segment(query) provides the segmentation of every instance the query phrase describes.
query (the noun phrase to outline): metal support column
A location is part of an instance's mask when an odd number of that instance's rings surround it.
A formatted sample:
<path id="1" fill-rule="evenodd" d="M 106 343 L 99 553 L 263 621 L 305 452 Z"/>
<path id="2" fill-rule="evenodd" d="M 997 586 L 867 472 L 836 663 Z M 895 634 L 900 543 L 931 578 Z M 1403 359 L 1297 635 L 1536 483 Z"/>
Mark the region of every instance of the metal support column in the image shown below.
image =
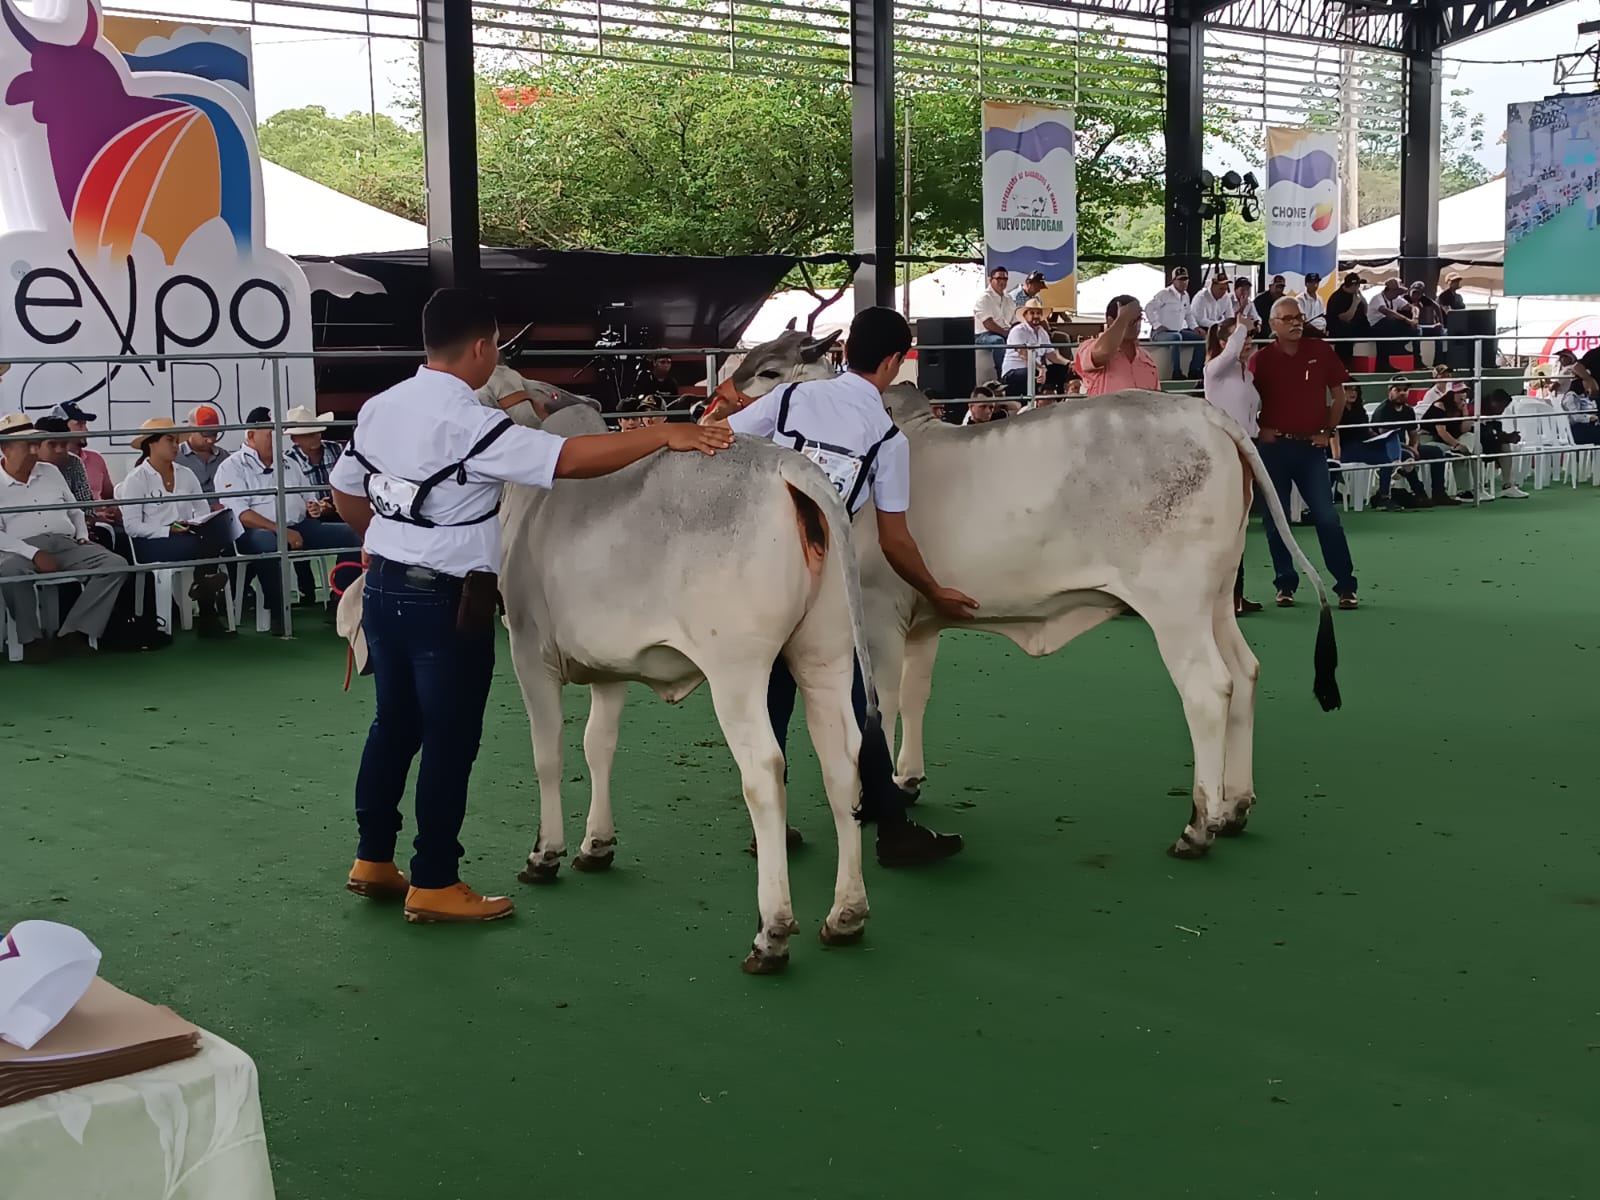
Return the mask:
<path id="1" fill-rule="evenodd" d="M 421 45 L 420 74 L 425 153 L 429 258 L 436 286 L 470 286 L 477 280 L 480 264 L 476 90 L 474 67 L 472 5 L 456 0 L 423 0 L 424 39 Z"/>
<path id="2" fill-rule="evenodd" d="M 858 268 L 854 278 L 854 293 L 857 310 L 876 305 L 892 306 L 895 277 L 895 240 L 896 193 L 894 168 L 893 0 L 851 0 L 852 156 L 852 194 L 855 251 L 873 257 Z"/>
<path id="3" fill-rule="evenodd" d="M 1181 265 L 1187 267 L 1195 291 L 1202 284 L 1203 224 L 1198 213 L 1204 144 L 1203 131 L 1204 25 L 1186 3 L 1174 3 L 1166 25 L 1166 192 L 1165 255 L 1167 272 Z"/>
<path id="4" fill-rule="evenodd" d="M 1442 57 L 1436 31 L 1424 16 L 1408 17 L 1404 65 L 1405 121 L 1401 151 L 1399 265 L 1404 283 L 1420 280 L 1433 287 L 1440 271 L 1437 218 L 1440 180 L 1442 93 Z"/>

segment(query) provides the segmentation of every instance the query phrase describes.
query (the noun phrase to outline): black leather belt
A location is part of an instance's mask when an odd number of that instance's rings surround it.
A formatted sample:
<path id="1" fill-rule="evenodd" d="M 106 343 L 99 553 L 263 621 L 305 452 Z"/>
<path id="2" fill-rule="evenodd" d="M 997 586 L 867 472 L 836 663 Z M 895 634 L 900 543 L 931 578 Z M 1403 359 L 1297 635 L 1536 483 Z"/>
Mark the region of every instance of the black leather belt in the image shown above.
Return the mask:
<path id="1" fill-rule="evenodd" d="M 408 586 L 426 590 L 445 590 L 458 588 L 464 583 L 463 578 L 422 566 L 389 560 L 377 555 L 369 555 L 369 570 L 382 570 L 385 574 L 400 573 Z"/>

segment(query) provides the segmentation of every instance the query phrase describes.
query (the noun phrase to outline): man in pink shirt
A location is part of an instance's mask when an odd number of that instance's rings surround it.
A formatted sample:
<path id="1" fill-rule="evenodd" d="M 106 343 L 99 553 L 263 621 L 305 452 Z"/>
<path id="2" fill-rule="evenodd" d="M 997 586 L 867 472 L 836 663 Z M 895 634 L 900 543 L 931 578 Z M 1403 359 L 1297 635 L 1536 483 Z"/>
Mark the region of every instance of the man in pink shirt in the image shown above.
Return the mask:
<path id="1" fill-rule="evenodd" d="M 1086 395 L 1093 396 L 1128 389 L 1159 390 L 1159 374 L 1154 360 L 1138 343 L 1143 308 L 1133 296 L 1123 295 L 1113 299 L 1107 307 L 1106 332 L 1081 344 L 1074 360 L 1074 367 L 1083 382 Z"/>
<path id="2" fill-rule="evenodd" d="M 98 500 L 109 500 L 113 498 L 113 486 L 105 460 L 98 452 L 88 449 L 87 439 L 78 439 L 74 454 L 83 462 L 93 497 Z M 97 416 L 84 410 L 74 401 L 69 401 L 57 406 L 51 415 L 66 418 L 70 431 L 81 434 L 87 432 L 88 423 L 96 420 Z"/>

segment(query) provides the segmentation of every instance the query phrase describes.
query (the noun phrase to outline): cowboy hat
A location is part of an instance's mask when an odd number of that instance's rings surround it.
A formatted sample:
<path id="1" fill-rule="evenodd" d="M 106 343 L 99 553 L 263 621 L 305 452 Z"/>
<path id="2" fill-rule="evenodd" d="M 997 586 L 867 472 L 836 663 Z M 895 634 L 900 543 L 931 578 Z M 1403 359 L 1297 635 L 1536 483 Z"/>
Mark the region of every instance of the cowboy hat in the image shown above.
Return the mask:
<path id="1" fill-rule="evenodd" d="M 322 433 L 335 421 L 332 413 L 313 414 L 309 407 L 297 406 L 289 409 L 285 416 L 285 421 L 294 423 L 285 427 L 284 432 L 290 436 Z"/>
<path id="2" fill-rule="evenodd" d="M 164 417 L 154 417 L 143 422 L 140 427 L 142 432 L 134 436 L 129 443 L 135 450 L 143 450 L 148 441 L 161 436 L 175 428 L 175 423 L 172 419 Z"/>
<path id="3" fill-rule="evenodd" d="M 22 413 L 13 413 L 0 417 L 0 435 L 10 435 L 19 434 L 37 430 L 32 420 Z"/>

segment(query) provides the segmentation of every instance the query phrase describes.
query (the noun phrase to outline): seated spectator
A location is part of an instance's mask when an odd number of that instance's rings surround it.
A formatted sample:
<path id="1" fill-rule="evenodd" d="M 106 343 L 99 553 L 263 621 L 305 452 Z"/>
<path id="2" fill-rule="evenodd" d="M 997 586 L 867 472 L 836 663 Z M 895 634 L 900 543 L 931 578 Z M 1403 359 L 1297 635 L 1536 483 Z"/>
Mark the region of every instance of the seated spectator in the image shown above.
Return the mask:
<path id="1" fill-rule="evenodd" d="M 1504 389 L 1498 388 L 1490 391 L 1484 399 L 1481 410 L 1482 418 L 1479 428 L 1480 439 L 1487 462 L 1499 469 L 1501 480 L 1500 495 L 1506 498 L 1520 499 L 1529 498 L 1529 494 L 1517 485 L 1514 478 L 1512 450 L 1521 440 L 1520 432 L 1506 431 L 1501 420 L 1491 419 L 1501 416 L 1511 404 L 1512 397 Z"/>
<path id="2" fill-rule="evenodd" d="M 1030 375 L 1045 394 L 1058 394 L 1064 386 L 1070 369 L 1069 360 L 1054 348 L 1048 327 L 1046 309 L 1038 299 L 1030 299 L 1021 310 L 1021 319 L 1010 331 L 1007 337 L 1007 349 L 1003 359 L 1001 377 L 1006 395 L 1015 397 L 1027 395 Z"/>
<path id="3" fill-rule="evenodd" d="M 1189 280 L 1187 269 L 1179 267 L 1172 273 L 1170 285 L 1159 292 L 1149 301 L 1148 312 L 1152 341 L 1158 343 L 1178 343 L 1172 347 L 1173 377 L 1180 380 L 1198 380 L 1202 376 L 1205 334 L 1196 326 L 1188 290 Z M 1185 355 L 1183 346 L 1186 342 L 1194 344 L 1192 352 Z"/>
<path id="4" fill-rule="evenodd" d="M 215 510 L 222 507 L 215 499 L 215 473 L 222 463 L 231 453 L 219 445 L 219 435 L 198 427 L 182 437 L 178 462 L 194 475 L 211 508 Z M 211 405 L 199 405 L 186 415 L 183 423 L 189 426 L 206 427 L 219 426 L 222 422 L 220 411 Z"/>
<path id="5" fill-rule="evenodd" d="M 80 579 L 80 593 L 51 641 L 40 628 L 39 599 L 34 586 L 38 575 L 104 570 L 128 566 L 125 559 L 91 542 L 83 514 L 78 508 L 30 511 L 39 507 L 77 502 L 58 469 L 38 461 L 38 439 L 14 438 L 0 442 L 0 578 L 8 581 L 0 589 L 4 605 L 15 624 L 26 662 L 45 662 L 55 657 L 89 652 L 89 641 L 105 639 L 125 576 L 120 574 L 99 574 Z M 21 413 L 0 417 L 0 435 L 38 433 L 33 423 Z M 120 641 L 105 648 L 124 648 Z"/>
<path id="6" fill-rule="evenodd" d="M 1390 279 L 1386 284 L 1382 292 L 1374 304 L 1371 332 L 1375 340 L 1377 371 L 1384 372 L 1392 370 L 1391 356 L 1395 354 L 1409 354 L 1420 364 L 1420 346 L 1415 340 L 1392 341 L 1416 335 L 1418 323 L 1399 281 Z"/>
<path id="7" fill-rule="evenodd" d="M 1227 275 L 1219 270 L 1212 278 L 1208 286 L 1190 301 L 1190 312 L 1195 328 L 1207 335 L 1212 328 L 1236 316 L 1237 306 L 1231 291 L 1231 284 Z"/>
<path id="8" fill-rule="evenodd" d="M 1322 279 L 1318 272 L 1312 271 L 1304 275 L 1304 290 L 1296 299 L 1302 311 L 1305 333 L 1310 336 L 1325 336 L 1327 332 L 1327 309 L 1319 294 Z M 1267 310 L 1270 318 L 1270 303 Z"/>
<path id="9" fill-rule="evenodd" d="M 1421 446 L 1415 412 L 1409 401 L 1409 385 L 1403 377 L 1391 381 L 1385 401 L 1369 416 L 1374 432 L 1396 432 L 1401 440 L 1401 458 L 1411 465 L 1400 467 L 1400 474 L 1411 492 L 1405 507 L 1429 507 L 1435 504 L 1447 505 L 1459 503 L 1447 495 L 1444 461 L 1448 454 L 1439 446 Z M 1424 489 L 1415 464 L 1418 459 L 1433 460 L 1433 499 Z"/>
<path id="10" fill-rule="evenodd" d="M 237 520 L 235 548 L 240 555 L 275 554 L 281 525 L 289 550 L 344 550 L 338 561 L 359 561 L 360 540 L 345 522 L 311 519 L 303 493 L 285 493 L 283 509 L 280 513 L 275 492 L 281 462 L 286 487 L 302 486 L 303 477 L 286 459 L 275 455 L 274 431 L 266 427 L 247 431 L 244 449 L 228 458 L 217 471 L 216 480 L 219 498 Z M 271 616 L 273 633 L 283 633 L 284 600 L 277 560 L 260 560 L 249 563 L 247 571 L 259 581 Z M 252 410 L 245 419 L 250 425 L 271 421 L 270 411 L 262 407 Z M 328 612 L 331 617 L 337 602 L 330 598 Z"/>
<path id="11" fill-rule="evenodd" d="M 116 490 L 118 500 L 146 500 L 150 503 L 124 505 L 124 524 L 133 546 L 134 558 L 141 563 L 172 563 L 226 557 L 232 550 L 232 521 L 227 511 L 213 511 L 204 498 L 197 477 L 178 461 L 181 443 L 170 418 L 151 418 L 140 426 L 146 432 L 134 437 L 131 444 L 139 453 L 138 461 Z M 223 638 L 234 636 L 225 619 L 226 574 L 218 565 L 196 566 L 189 594 L 198 604 L 197 630 L 202 638 Z"/>
<path id="12" fill-rule="evenodd" d="M 1358 273 L 1350 272 L 1345 275 L 1339 288 L 1333 292 L 1326 304 L 1323 315 L 1326 332 L 1340 358 L 1348 367 L 1352 360 L 1355 342 L 1372 334 L 1367 301 L 1361 291 L 1362 281 Z M 1302 304 L 1303 314 L 1308 306 Z"/>
<path id="13" fill-rule="evenodd" d="M 1452 369 L 1444 363 L 1438 363 L 1432 369 L 1433 382 L 1418 402 L 1417 409 L 1425 413 L 1429 407 L 1445 398 L 1451 390 Z"/>
<path id="14" fill-rule="evenodd" d="M 973 313 L 975 343 L 980 347 L 991 347 L 996 374 L 1000 375 L 1006 337 L 1016 320 L 1017 305 L 1005 291 L 1010 273 L 1003 267 L 995 267 L 988 274 L 988 285 L 975 303 Z"/>
<path id="15" fill-rule="evenodd" d="M 1235 311 L 1235 319 L 1248 325 L 1254 334 L 1262 328 L 1262 322 L 1256 305 L 1252 299 L 1253 285 L 1249 277 L 1241 276 L 1233 281 L 1233 299 Z M 1273 302 L 1282 296 L 1281 291 L 1278 296 L 1272 297 Z M 1270 303 L 1267 310 L 1270 313 Z"/>
<path id="16" fill-rule="evenodd" d="M 648 415 L 661 413 L 662 401 L 657 395 L 649 394 L 635 397 L 624 401 L 619 407 L 619 414 L 623 414 L 618 423 L 619 430 L 625 431 L 643 428 L 666 419 L 664 415 Z"/>
<path id="17" fill-rule="evenodd" d="M 1366 486 L 1366 472 L 1350 472 L 1348 479 L 1343 468 L 1356 465 L 1377 466 L 1378 495 L 1375 507 L 1385 511 L 1400 511 L 1403 507 L 1393 499 L 1391 491 L 1395 470 L 1403 461 L 1403 439 L 1400 429 L 1375 425 L 1369 418 L 1364 407 L 1354 395 L 1354 389 L 1346 388 L 1350 395 L 1334 435 L 1331 452 L 1340 467 L 1340 480 L 1346 488 Z"/>
<path id="18" fill-rule="evenodd" d="M 638 396 L 647 396 L 658 400 L 658 408 L 665 408 L 680 395 L 681 390 L 674 376 L 674 363 L 671 355 L 659 354 L 650 357 L 639 371 L 633 386 L 633 395 Z"/>
<path id="19" fill-rule="evenodd" d="M 1581 390 L 1573 391 L 1569 390 L 1556 396 L 1568 417 L 1573 439 L 1578 445 L 1600 445 L 1600 407 L 1595 398 Z"/>
<path id="20" fill-rule="evenodd" d="M 1411 283 L 1408 298 L 1411 311 L 1417 322 L 1417 332 L 1424 338 L 1437 339 L 1433 355 L 1437 361 L 1443 359 L 1446 347 L 1443 337 L 1445 332 L 1445 320 L 1442 309 L 1438 303 L 1428 296 L 1426 285 L 1420 281 Z M 1421 344 L 1419 340 L 1418 347 L 1420 353 Z M 1417 365 L 1421 366 L 1420 357 Z"/>
<path id="21" fill-rule="evenodd" d="M 333 506 L 331 489 L 328 485 L 329 474 L 342 453 L 343 444 L 324 437 L 325 430 L 333 421 L 332 413 L 314 415 L 308 408 L 296 406 L 284 416 L 288 426 L 284 431 L 291 444 L 285 453 L 287 461 L 302 475 L 302 484 L 321 488 L 319 492 L 305 495 L 308 516 L 311 520 L 342 525 Z M 313 571 L 309 560 L 300 560 L 294 563 L 301 605 L 314 606 L 317 602 Z"/>
<path id="22" fill-rule="evenodd" d="M 1011 293 L 1011 298 L 1019 310 L 1026 305 L 1028 301 L 1040 295 L 1047 285 L 1046 277 L 1042 271 L 1035 270 L 1026 276 L 1022 285 Z"/>
<path id="23" fill-rule="evenodd" d="M 71 445 L 70 450 L 83 464 L 88 478 L 91 493 L 95 500 L 104 502 L 113 499 L 113 486 L 108 466 L 103 456 L 89 448 L 87 439 L 79 437 Z M 86 433 L 88 424 L 98 419 L 96 415 L 86 411 L 72 400 L 54 407 L 49 416 L 67 421 L 69 430 L 79 434 Z M 116 506 L 97 507 L 93 512 L 94 518 L 112 525 L 121 525 L 121 512 Z"/>
<path id="24" fill-rule="evenodd" d="M 1135 388 L 1153 390 L 1160 388 L 1159 374 L 1154 359 L 1138 344 L 1142 311 L 1138 302 L 1133 296 L 1123 295 L 1112 299 L 1108 305 L 1105 332 L 1081 343 L 1074 360 L 1074 368 L 1083 382 L 1085 395 L 1092 396 Z"/>
<path id="25" fill-rule="evenodd" d="M 995 392 L 981 385 L 973 391 L 962 425 L 984 424 L 997 420 L 1005 419 L 1007 412 L 1003 404 L 999 402 Z"/>
<path id="26" fill-rule="evenodd" d="M 1272 305 L 1286 294 L 1287 285 L 1285 275 L 1274 275 L 1270 281 L 1268 289 L 1254 299 L 1254 306 L 1257 318 L 1256 329 L 1265 328 L 1270 319 Z M 1313 286 L 1312 281 L 1318 278 L 1314 272 L 1306 277 L 1308 290 Z M 1307 332 L 1310 332 L 1310 318 L 1306 317 Z M 1301 304 L 1302 316 L 1306 316 L 1306 306 Z"/>
<path id="27" fill-rule="evenodd" d="M 1439 446 L 1450 456 L 1466 463 L 1469 471 L 1470 487 L 1457 498 L 1466 501 L 1477 499 L 1482 490 L 1481 465 L 1477 458 L 1478 444 L 1476 437 L 1470 430 L 1474 422 L 1466 418 L 1465 401 L 1466 384 L 1460 381 L 1452 381 L 1443 397 L 1429 405 L 1424 411 L 1421 432 L 1421 444 Z M 1484 494 L 1480 499 L 1487 501 L 1493 498 Z"/>
<path id="28" fill-rule="evenodd" d="M 38 443 L 38 459 L 60 471 L 74 497 L 84 503 L 84 511 L 91 540 L 125 557 L 127 553 L 126 535 L 119 525 L 99 519 L 98 515 L 105 507 L 96 504 L 84 464 L 72 451 L 78 440 L 71 438 L 69 424 L 64 418 L 46 416 L 39 419 L 34 423 L 39 432 L 48 436 Z"/>

